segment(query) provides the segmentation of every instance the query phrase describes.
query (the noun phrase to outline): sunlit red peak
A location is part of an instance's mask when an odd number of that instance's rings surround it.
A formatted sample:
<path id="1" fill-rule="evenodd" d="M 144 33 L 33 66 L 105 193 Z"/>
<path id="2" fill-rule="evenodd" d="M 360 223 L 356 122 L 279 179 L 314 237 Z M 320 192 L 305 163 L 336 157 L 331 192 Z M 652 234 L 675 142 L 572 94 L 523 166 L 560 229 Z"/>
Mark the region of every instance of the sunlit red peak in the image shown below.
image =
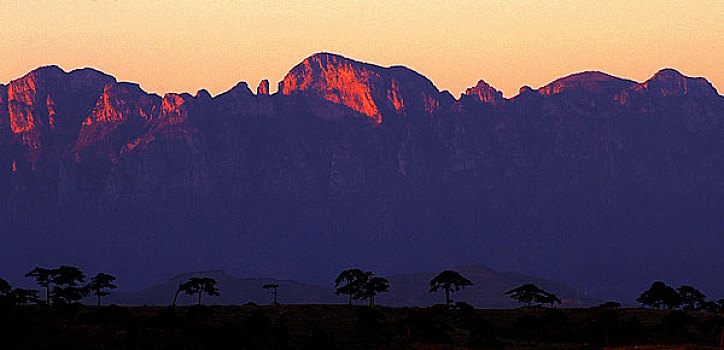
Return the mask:
<path id="1" fill-rule="evenodd" d="M 179 94 L 177 93 L 168 93 L 164 95 L 162 102 L 162 114 L 168 118 L 172 117 L 179 118 L 185 118 L 187 110 L 182 107 L 185 103 L 193 98 L 190 94 L 186 93 Z"/>
<path id="2" fill-rule="evenodd" d="M 266 79 L 264 79 L 260 81 L 258 86 L 257 87 L 257 95 L 260 96 L 265 96 L 269 95 L 269 81 Z"/>
<path id="3" fill-rule="evenodd" d="M 461 96 L 468 96 L 473 97 L 484 103 L 496 104 L 504 100 L 502 92 L 494 88 L 484 81 L 480 79 L 476 86 L 466 89 L 465 93 Z"/>
<path id="4" fill-rule="evenodd" d="M 279 93 L 286 95 L 313 95 L 334 103 L 343 105 L 368 117 L 378 123 L 382 122 L 383 115 L 404 115 L 414 110 L 431 113 L 450 104 L 454 99 L 447 94 L 441 94 L 431 81 L 420 74 L 408 68 L 401 66 L 384 67 L 352 60 L 336 54 L 326 53 L 319 53 L 309 57 L 291 69 L 279 85 Z"/>
<path id="5" fill-rule="evenodd" d="M 325 53 L 318 53 L 307 58 L 289 71 L 279 86 L 279 90 L 282 94 L 289 95 L 303 93 L 309 93 L 317 95 L 331 102 L 342 104 L 375 120 L 379 123 L 382 118 L 380 108 L 374 99 L 372 86 L 380 75 L 375 68 L 381 68 L 354 61 L 335 54 Z"/>

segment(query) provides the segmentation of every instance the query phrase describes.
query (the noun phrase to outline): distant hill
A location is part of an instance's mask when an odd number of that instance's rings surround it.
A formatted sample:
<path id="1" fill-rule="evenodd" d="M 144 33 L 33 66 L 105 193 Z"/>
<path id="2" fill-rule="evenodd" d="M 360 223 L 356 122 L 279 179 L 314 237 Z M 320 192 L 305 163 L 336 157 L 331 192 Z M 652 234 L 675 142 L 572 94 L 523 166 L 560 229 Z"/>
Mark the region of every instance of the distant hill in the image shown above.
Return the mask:
<path id="1" fill-rule="evenodd" d="M 215 297 L 203 296 L 204 304 L 243 304 L 249 302 L 260 304 L 269 304 L 272 299 L 271 292 L 262 288 L 263 285 L 271 283 L 279 284 L 279 302 L 285 304 L 313 304 L 346 303 L 348 298 L 341 296 L 335 296 L 331 281 L 329 287 L 307 284 L 297 281 L 257 278 L 240 279 L 220 270 L 187 273 L 175 276 L 165 282 L 134 292 L 124 292 L 114 293 L 103 302 L 107 304 L 111 303 L 133 305 L 165 305 L 170 304 L 176 289 L 181 283 L 191 277 L 211 277 L 217 280 L 222 295 Z M 559 296 L 567 306 L 581 306 L 596 303 L 588 297 L 577 295 L 575 288 L 560 283 L 513 272 L 497 272 L 479 264 L 469 264 L 452 268 L 472 281 L 474 285 L 452 295 L 453 299 L 469 303 L 479 308 L 513 308 L 521 305 L 505 296 L 504 292 L 526 283 L 534 283 L 540 287 Z M 426 306 L 443 303 L 442 293 L 429 293 L 429 282 L 437 273 L 430 273 L 402 274 L 387 277 L 390 283 L 390 292 L 378 295 L 377 304 L 389 306 Z M 196 303 L 195 297 L 179 294 L 178 305 L 186 305 Z"/>
<path id="2" fill-rule="evenodd" d="M 259 304 L 269 304 L 272 300 L 271 291 L 261 288 L 266 284 L 274 283 L 279 285 L 278 294 L 279 303 L 290 304 L 306 304 L 335 303 L 345 300 L 334 295 L 334 289 L 330 287 L 315 286 L 294 281 L 258 278 L 250 279 L 241 279 L 219 270 L 186 273 L 174 276 L 167 281 L 135 292 L 124 292 L 114 293 L 103 303 L 110 303 L 136 305 L 167 305 L 171 303 L 174 293 L 179 285 L 191 277 L 210 277 L 216 279 L 221 292 L 220 296 L 210 297 L 204 294 L 203 299 L 204 304 L 244 304 L 248 302 L 253 302 Z M 187 305 L 196 303 L 196 298 L 180 293 L 177 305 Z"/>

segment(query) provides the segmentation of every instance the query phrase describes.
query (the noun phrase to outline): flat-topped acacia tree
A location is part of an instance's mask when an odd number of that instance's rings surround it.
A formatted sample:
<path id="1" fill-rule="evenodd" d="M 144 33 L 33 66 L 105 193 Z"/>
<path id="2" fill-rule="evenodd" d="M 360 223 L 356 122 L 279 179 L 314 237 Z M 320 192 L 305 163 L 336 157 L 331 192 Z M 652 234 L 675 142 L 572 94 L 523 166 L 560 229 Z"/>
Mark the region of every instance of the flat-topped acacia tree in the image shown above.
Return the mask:
<path id="1" fill-rule="evenodd" d="M 369 300 L 369 306 L 375 306 L 375 296 L 380 293 L 389 291 L 389 283 L 387 279 L 380 277 L 371 278 L 363 284 L 362 289 L 359 295 L 359 299 L 365 300 L 365 299 Z"/>
<path id="2" fill-rule="evenodd" d="M 349 295 L 349 305 L 351 305 L 353 299 L 359 299 L 363 292 L 364 285 L 373 273 L 371 272 L 365 272 L 358 268 L 343 270 L 335 280 L 336 295 Z"/>
<path id="3" fill-rule="evenodd" d="M 198 298 L 197 305 L 201 305 L 202 295 L 206 294 L 210 296 L 216 296 L 220 295 L 220 290 L 216 286 L 217 282 L 215 279 L 206 277 L 192 277 L 180 285 L 175 293 L 172 305 L 175 306 L 179 292 L 183 292 L 189 295 L 197 295 Z"/>
<path id="4" fill-rule="evenodd" d="M 697 289 L 691 286 L 687 285 L 681 285 L 677 290 L 682 306 L 683 310 L 702 310 L 706 302 L 706 295 Z"/>
<path id="5" fill-rule="evenodd" d="M 368 300 L 369 306 L 375 306 L 375 296 L 380 293 L 389 291 L 389 283 L 387 279 L 379 277 L 373 277 L 375 272 L 369 271 L 363 271 L 360 269 L 343 270 L 335 280 L 336 295 L 349 295 L 349 305 L 351 305 L 353 300 Z"/>
<path id="6" fill-rule="evenodd" d="M 277 294 L 279 286 L 278 284 L 270 283 L 271 284 L 267 284 L 263 285 L 263 288 L 266 289 L 272 289 L 273 297 L 273 301 L 272 305 L 277 305 L 279 304 L 277 300 Z"/>
<path id="7" fill-rule="evenodd" d="M 672 287 L 661 281 L 654 281 L 649 289 L 644 292 L 635 300 L 643 305 L 647 305 L 657 309 L 664 307 L 671 309 L 671 308 L 675 308 L 681 305 L 681 298 L 678 292 Z"/>
<path id="8" fill-rule="evenodd" d="M 104 289 L 114 289 L 118 287 L 112 283 L 116 280 L 116 277 L 109 274 L 103 273 L 99 273 L 92 277 L 89 284 L 87 286 L 88 289 L 93 292 L 93 294 L 97 296 L 97 306 L 101 306 L 101 297 L 111 294 Z"/>
<path id="9" fill-rule="evenodd" d="M 551 304 L 552 307 L 556 303 L 560 304 L 561 300 L 555 295 L 540 288 L 534 284 L 529 283 L 503 293 L 511 298 L 517 300 L 522 303 L 526 304 L 526 307 L 530 308 L 533 302 L 540 304 Z"/>
<path id="10" fill-rule="evenodd" d="M 49 269 L 40 267 L 36 267 L 25 275 L 25 277 L 34 277 L 39 286 L 43 287 L 46 291 L 46 304 L 50 305 L 51 301 L 56 302 L 62 302 L 69 303 L 80 300 L 87 295 L 87 290 L 78 285 L 84 282 L 85 276 L 79 268 L 71 266 L 63 265 L 57 268 Z"/>
<path id="11" fill-rule="evenodd" d="M 27 277 L 33 277 L 36 281 L 40 287 L 44 288 L 46 292 L 46 304 L 50 305 L 51 286 L 54 281 L 54 275 L 52 269 L 45 268 L 37 266 L 32 270 L 24 275 Z"/>
<path id="12" fill-rule="evenodd" d="M 429 292 L 434 292 L 442 288 L 445 292 L 446 306 L 450 307 L 451 304 L 450 293 L 463 289 L 467 286 L 472 286 L 473 284 L 471 281 L 464 277 L 458 272 L 450 270 L 444 270 L 436 276 L 430 281 L 430 288 Z"/>
<path id="13" fill-rule="evenodd" d="M 88 295 L 88 289 L 80 285 L 85 282 L 85 275 L 79 268 L 71 266 L 63 265 L 51 270 L 54 284 L 52 296 L 53 303 L 66 303 L 68 304 L 79 301 Z"/>

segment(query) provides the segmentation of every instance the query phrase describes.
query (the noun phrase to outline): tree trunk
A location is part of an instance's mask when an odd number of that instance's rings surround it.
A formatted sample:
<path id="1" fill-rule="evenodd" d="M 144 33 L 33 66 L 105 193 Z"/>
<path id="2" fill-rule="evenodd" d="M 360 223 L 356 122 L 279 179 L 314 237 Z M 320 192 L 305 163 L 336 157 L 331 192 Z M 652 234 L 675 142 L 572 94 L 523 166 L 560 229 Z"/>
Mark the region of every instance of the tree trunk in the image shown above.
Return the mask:
<path id="1" fill-rule="evenodd" d="M 350 294 L 349 297 L 349 305 L 352 305 L 352 294 Z"/>
<path id="2" fill-rule="evenodd" d="M 49 285 L 50 284 L 46 285 L 46 305 L 50 305 L 50 290 Z"/>
<path id="3" fill-rule="evenodd" d="M 177 298 L 177 297 L 180 292 L 180 290 L 177 290 L 174 295 L 174 300 L 173 298 L 172 306 L 174 307 L 176 306 Z"/>
<path id="4" fill-rule="evenodd" d="M 198 305 L 201 305 L 202 292 L 199 292 L 198 299 Z"/>
<path id="5" fill-rule="evenodd" d="M 277 299 L 277 290 L 278 289 L 274 288 L 274 303 L 275 305 L 278 304 Z"/>
<path id="6" fill-rule="evenodd" d="M 100 293 L 96 296 L 98 296 L 98 299 L 97 306 L 99 306 L 100 308 L 101 304 L 101 297 Z"/>
<path id="7" fill-rule="evenodd" d="M 449 288 L 445 288 L 446 298 L 446 306 L 450 307 L 450 298 L 449 296 L 450 290 Z"/>

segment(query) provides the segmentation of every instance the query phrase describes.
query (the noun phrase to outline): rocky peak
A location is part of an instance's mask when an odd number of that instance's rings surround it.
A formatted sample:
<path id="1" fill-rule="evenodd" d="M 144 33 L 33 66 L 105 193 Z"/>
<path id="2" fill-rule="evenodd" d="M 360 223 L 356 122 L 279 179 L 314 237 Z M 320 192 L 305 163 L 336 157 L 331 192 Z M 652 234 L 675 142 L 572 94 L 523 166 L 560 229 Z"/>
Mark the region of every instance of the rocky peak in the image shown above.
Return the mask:
<path id="1" fill-rule="evenodd" d="M 422 111 L 431 113 L 443 106 L 452 102 L 445 98 L 430 81 L 421 75 L 405 67 L 397 66 L 386 68 L 349 59 L 339 55 L 328 53 L 318 53 L 307 58 L 289 71 L 279 86 L 279 91 L 286 95 L 300 94 L 317 96 L 331 102 L 343 105 L 370 118 L 377 123 L 382 123 L 383 116 L 399 114 L 403 115 L 410 111 Z"/>
<path id="2" fill-rule="evenodd" d="M 195 96 L 197 98 L 203 100 L 211 100 L 212 98 L 211 94 L 205 89 L 201 89 L 199 90 L 198 90 Z"/>
<path id="3" fill-rule="evenodd" d="M 106 85 L 103 92 L 95 106 L 90 116 L 84 120 L 83 125 L 90 125 L 99 122 L 105 122 L 109 123 L 120 122 L 130 116 L 138 116 L 146 120 L 150 120 L 152 116 L 151 110 L 156 103 L 157 105 L 160 99 L 157 95 L 150 95 L 144 92 L 137 83 L 111 83 Z"/>
<path id="4" fill-rule="evenodd" d="M 187 93 L 168 93 L 163 96 L 162 102 L 161 117 L 165 124 L 171 124 L 171 125 L 180 123 L 188 119 L 189 106 L 189 102 L 193 100 L 193 96 Z"/>
<path id="5" fill-rule="evenodd" d="M 632 81 L 615 77 L 599 71 L 586 71 L 584 72 L 576 73 L 556 80 L 538 90 L 541 95 L 549 96 L 561 93 L 565 91 L 578 91 L 596 95 L 600 94 L 613 95 L 622 90 L 636 84 Z"/>
<path id="6" fill-rule="evenodd" d="M 106 84 L 115 82 L 114 78 L 95 70 L 87 68 L 77 70 L 67 73 L 56 66 L 45 66 L 37 69 L 16 80 L 10 82 L 8 89 L 8 110 L 11 129 L 14 134 L 23 134 L 22 143 L 36 149 L 42 146 L 45 139 L 56 138 L 58 142 L 72 141 L 64 139 L 74 136 L 80 127 L 83 119 L 92 110 L 95 103 L 102 92 Z M 56 136 L 65 135 L 59 140 Z"/>
<path id="7" fill-rule="evenodd" d="M 488 104 L 498 104 L 504 100 L 502 92 L 489 85 L 489 84 L 482 80 L 479 80 L 477 84 L 473 87 L 466 89 L 465 93 L 461 95 L 461 98 L 466 97 L 472 97 L 481 102 Z"/>
<path id="8" fill-rule="evenodd" d="M 704 78 L 700 77 L 695 78 L 686 76 L 674 69 L 667 68 L 659 71 L 647 81 L 635 84 L 617 94 L 614 98 L 621 104 L 627 104 L 634 100 L 647 99 L 677 96 L 692 96 L 708 98 L 719 97 L 718 93 L 711 83 Z"/>
<path id="9" fill-rule="evenodd" d="M 690 94 L 701 95 L 719 95 L 711 83 L 704 78 L 700 77 L 688 77 L 674 69 L 668 68 L 659 71 L 651 78 L 640 85 L 639 91 L 647 90 L 651 93 L 661 96 L 681 96 Z"/>
<path id="10" fill-rule="evenodd" d="M 83 120 L 75 148 L 76 150 L 85 146 L 99 142 L 104 142 L 112 147 L 111 152 L 116 151 L 118 146 L 127 140 L 127 135 L 132 129 L 139 133 L 158 117 L 161 98 L 154 94 L 149 94 L 142 90 L 138 84 L 121 82 L 123 83 L 108 83 L 89 116 Z M 122 127 L 124 132 L 116 132 Z"/>
<path id="11" fill-rule="evenodd" d="M 231 98 L 236 99 L 244 99 L 251 98 L 254 96 L 251 90 L 246 82 L 240 81 L 232 88 L 229 91 L 225 92 L 218 96 L 219 97 Z"/>
<path id="12" fill-rule="evenodd" d="M 262 79 L 257 87 L 257 96 L 268 96 L 269 94 L 269 82 L 267 79 Z"/>
<path id="13" fill-rule="evenodd" d="M 531 93 L 535 91 L 530 87 L 531 86 L 526 85 L 520 88 L 518 93 L 521 95 Z"/>

